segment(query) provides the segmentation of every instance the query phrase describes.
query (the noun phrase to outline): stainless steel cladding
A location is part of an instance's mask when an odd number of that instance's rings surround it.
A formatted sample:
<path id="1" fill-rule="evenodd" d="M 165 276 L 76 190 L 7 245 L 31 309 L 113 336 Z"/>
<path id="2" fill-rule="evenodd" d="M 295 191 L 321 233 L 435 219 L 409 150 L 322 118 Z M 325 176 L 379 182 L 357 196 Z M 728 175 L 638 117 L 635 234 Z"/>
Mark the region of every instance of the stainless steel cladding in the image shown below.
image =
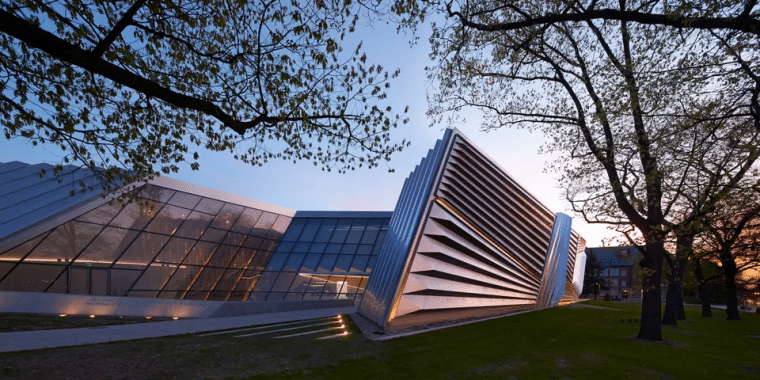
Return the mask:
<path id="1" fill-rule="evenodd" d="M 501 168 L 457 131 L 453 130 L 446 133 L 406 182 L 392 219 L 378 262 L 368 284 L 359 312 L 385 329 L 394 329 L 451 320 L 505 313 L 557 305 L 566 293 L 566 285 L 571 284 L 575 269 L 575 258 L 580 237 L 570 229 L 571 218 L 562 214 L 556 215 L 529 193 Z M 551 259 L 547 266 L 547 253 Z"/>

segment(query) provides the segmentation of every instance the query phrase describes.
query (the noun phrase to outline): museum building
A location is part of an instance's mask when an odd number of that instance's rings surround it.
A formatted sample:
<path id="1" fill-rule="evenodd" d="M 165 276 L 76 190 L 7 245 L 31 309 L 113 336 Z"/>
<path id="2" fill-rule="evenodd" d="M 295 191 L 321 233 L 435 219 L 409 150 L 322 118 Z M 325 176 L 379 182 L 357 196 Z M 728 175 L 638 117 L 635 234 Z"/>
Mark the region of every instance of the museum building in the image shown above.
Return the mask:
<path id="1" fill-rule="evenodd" d="M 117 195 L 77 190 L 100 187 L 97 178 L 89 169 L 67 166 L 53 177 L 50 164 L 0 163 L 0 312 L 18 312 L 179 317 L 210 317 L 353 305 L 358 312 L 384 329 L 399 329 L 438 322 L 544 308 L 577 300 L 582 288 L 585 259 L 583 238 L 571 229 L 571 217 L 550 211 L 457 130 L 448 130 L 406 180 L 393 212 L 341 211 L 295 211 L 165 177 L 157 177 L 136 188 L 134 201 L 123 206 Z"/>

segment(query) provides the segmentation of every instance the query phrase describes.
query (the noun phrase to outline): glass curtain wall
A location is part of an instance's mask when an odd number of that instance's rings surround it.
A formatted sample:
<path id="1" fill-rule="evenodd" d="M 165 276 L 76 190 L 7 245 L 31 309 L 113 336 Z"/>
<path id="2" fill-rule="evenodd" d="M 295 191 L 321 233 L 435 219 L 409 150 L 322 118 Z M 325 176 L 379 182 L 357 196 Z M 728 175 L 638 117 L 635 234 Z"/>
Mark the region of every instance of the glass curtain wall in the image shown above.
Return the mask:
<path id="1" fill-rule="evenodd" d="M 123 207 L 119 203 L 103 205 L 34 238 L 0 255 L 0 290 L 203 300 L 246 300 L 291 221 L 291 217 L 188 193 L 146 184 L 138 193 L 137 200 Z"/>
<path id="2" fill-rule="evenodd" d="M 331 299 L 347 299 L 358 301 L 361 297 L 385 236 L 390 218 L 300 218 L 296 217 L 292 222 L 251 293 L 249 300 L 264 301 L 287 301 Z"/>

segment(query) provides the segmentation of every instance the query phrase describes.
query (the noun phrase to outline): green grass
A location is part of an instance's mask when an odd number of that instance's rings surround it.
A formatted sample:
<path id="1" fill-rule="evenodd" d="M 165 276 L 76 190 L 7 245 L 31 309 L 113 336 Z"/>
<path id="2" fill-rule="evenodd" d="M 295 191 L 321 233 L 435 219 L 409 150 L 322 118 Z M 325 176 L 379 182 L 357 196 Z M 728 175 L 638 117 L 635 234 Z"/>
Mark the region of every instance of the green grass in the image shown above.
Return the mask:
<path id="1" fill-rule="evenodd" d="M 67 377 L 78 378 L 264 378 L 268 379 L 291 378 L 314 379 L 359 377 L 363 379 L 414 378 L 557 378 L 600 379 L 618 378 L 713 379 L 719 378 L 758 379 L 760 373 L 760 315 L 743 313 L 741 321 L 725 321 L 721 310 L 714 310 L 715 318 L 700 318 L 698 308 L 687 307 L 687 320 L 674 327 L 663 327 L 664 342 L 654 343 L 637 340 L 639 305 L 597 301 L 586 303 L 611 308 L 558 307 L 380 342 L 368 340 L 349 322 L 352 334 L 345 338 L 318 341 L 310 337 L 272 339 L 267 337 L 235 338 L 228 335 L 201 336 L 193 335 L 6 354 L 0 355 L 0 377 L 19 378 Z"/>

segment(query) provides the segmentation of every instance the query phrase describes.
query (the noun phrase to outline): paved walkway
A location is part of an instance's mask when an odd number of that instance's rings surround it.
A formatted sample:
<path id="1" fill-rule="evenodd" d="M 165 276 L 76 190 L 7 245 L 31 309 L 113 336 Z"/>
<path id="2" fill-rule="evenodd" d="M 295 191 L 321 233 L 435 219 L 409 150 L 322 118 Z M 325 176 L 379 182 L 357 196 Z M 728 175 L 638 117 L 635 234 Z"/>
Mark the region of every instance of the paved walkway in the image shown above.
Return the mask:
<path id="1" fill-rule="evenodd" d="M 275 323 L 326 317 L 341 314 L 348 314 L 356 312 L 356 306 L 349 307 L 305 310 L 243 316 L 200 319 L 193 319 L 159 322 L 142 323 L 84 328 L 12 332 L 0 333 L 0 352 L 22 351 L 27 350 L 91 344 L 115 341 L 129 340 L 212 331 Z"/>

